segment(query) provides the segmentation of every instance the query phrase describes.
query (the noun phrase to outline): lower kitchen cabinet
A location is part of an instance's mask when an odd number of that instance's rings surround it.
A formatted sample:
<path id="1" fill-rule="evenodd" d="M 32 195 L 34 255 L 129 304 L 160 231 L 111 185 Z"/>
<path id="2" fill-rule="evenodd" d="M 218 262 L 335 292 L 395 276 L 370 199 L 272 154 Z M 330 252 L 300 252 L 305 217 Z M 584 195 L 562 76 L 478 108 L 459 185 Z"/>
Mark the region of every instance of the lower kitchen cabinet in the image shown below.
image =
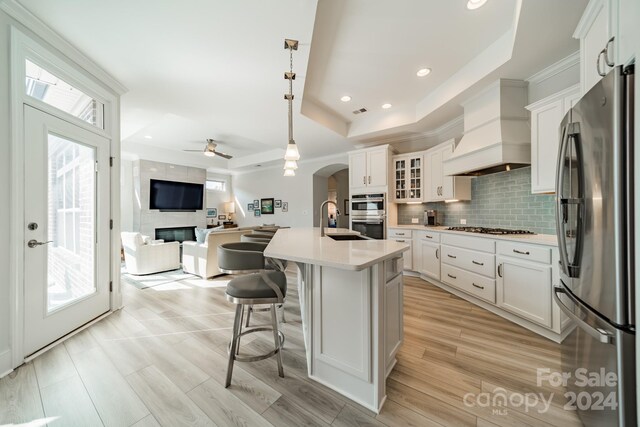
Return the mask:
<path id="1" fill-rule="evenodd" d="M 552 297 L 550 291 L 552 287 L 552 270 L 550 265 L 520 260 L 502 256 L 497 256 L 497 293 L 496 303 L 498 307 L 546 327 L 552 327 Z"/>
<path id="2" fill-rule="evenodd" d="M 385 286 L 385 359 L 387 374 L 392 368 L 395 361 L 395 356 L 402 342 L 403 338 L 403 276 L 400 274 L 394 278 L 387 282 Z"/>
<path id="3" fill-rule="evenodd" d="M 440 244 L 425 241 L 421 241 L 421 259 L 419 272 L 424 275 L 440 281 L 441 276 L 440 261 Z"/>

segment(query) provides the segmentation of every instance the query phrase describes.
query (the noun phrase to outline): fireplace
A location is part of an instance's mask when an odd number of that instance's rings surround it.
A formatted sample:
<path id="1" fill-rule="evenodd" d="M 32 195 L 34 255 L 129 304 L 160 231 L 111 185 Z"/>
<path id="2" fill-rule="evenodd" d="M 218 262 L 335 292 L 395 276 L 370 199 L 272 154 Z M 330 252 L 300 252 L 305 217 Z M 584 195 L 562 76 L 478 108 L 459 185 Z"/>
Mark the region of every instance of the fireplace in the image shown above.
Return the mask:
<path id="1" fill-rule="evenodd" d="M 155 239 L 162 239 L 166 242 L 170 242 L 177 241 L 181 243 L 184 241 L 196 241 L 195 232 L 195 226 L 188 226 L 184 227 L 178 227 L 156 228 L 155 231 Z"/>

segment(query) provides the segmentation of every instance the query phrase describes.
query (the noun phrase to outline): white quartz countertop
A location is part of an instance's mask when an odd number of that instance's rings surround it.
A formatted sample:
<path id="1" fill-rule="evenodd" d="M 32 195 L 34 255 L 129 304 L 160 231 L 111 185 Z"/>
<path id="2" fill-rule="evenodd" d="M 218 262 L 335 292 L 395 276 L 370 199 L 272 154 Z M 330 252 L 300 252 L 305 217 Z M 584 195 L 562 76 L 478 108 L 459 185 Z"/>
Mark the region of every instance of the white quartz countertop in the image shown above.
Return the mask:
<path id="1" fill-rule="evenodd" d="M 347 270 L 362 270 L 389 258 L 397 257 L 409 249 L 409 244 L 397 242 L 390 240 L 371 240 L 337 241 L 327 236 L 320 237 L 320 228 L 291 228 L 278 230 L 264 251 L 265 256 L 280 259 Z M 325 234 L 360 234 L 347 229 L 325 228 Z"/>
<path id="2" fill-rule="evenodd" d="M 551 246 L 557 246 L 557 235 L 539 234 L 530 235 L 526 234 L 520 235 L 496 235 L 448 230 L 446 226 L 427 226 L 415 224 L 415 225 L 389 225 L 387 229 L 406 229 L 424 231 L 431 231 L 443 233 L 449 233 L 474 237 L 478 237 L 499 240 L 504 240 L 523 243 L 539 244 Z"/>

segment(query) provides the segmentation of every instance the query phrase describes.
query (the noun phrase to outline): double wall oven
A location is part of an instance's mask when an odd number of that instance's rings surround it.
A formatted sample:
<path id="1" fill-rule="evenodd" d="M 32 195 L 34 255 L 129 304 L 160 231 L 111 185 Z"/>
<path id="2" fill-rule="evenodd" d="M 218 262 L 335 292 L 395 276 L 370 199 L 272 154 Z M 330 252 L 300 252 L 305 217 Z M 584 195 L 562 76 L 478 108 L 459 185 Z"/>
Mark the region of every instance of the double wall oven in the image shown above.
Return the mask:
<path id="1" fill-rule="evenodd" d="M 359 232 L 363 235 L 375 239 L 386 239 L 386 202 L 384 193 L 376 193 L 374 194 L 365 194 L 353 195 L 351 201 L 351 229 Z"/>

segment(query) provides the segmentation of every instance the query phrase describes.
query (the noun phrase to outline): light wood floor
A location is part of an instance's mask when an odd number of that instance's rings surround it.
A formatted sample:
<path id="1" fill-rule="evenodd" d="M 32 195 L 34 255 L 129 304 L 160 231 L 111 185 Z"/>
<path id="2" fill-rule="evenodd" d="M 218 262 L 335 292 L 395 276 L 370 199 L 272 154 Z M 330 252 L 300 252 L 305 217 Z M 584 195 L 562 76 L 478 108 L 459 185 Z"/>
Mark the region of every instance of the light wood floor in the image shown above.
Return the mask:
<path id="1" fill-rule="evenodd" d="M 28 423 L 67 426 L 178 426 L 182 425 L 281 426 L 449 426 L 580 425 L 576 418 L 562 409 L 561 390 L 536 387 L 536 367 L 559 369 L 559 346 L 419 279 L 405 277 L 405 341 L 398 357 L 398 363 L 388 379 L 388 398 L 381 414 L 377 415 L 307 378 L 294 271 L 288 273 L 291 284 L 286 306 L 284 365 L 286 378 L 278 378 L 275 358 L 253 363 L 237 363 L 230 389 L 223 388 L 226 365 L 226 348 L 233 319 L 233 307 L 224 299 L 225 278 L 212 281 L 179 282 L 159 289 L 139 290 L 129 285 L 124 286 L 125 307 L 0 380 L 0 425 Z M 462 400 L 466 393 L 491 392 L 500 387 L 507 393 L 556 392 L 550 411 L 542 413 L 511 407 L 503 415 L 494 413 L 491 408 L 466 406 Z M 243 340 L 242 352 L 264 352 L 272 343 L 270 335 L 259 336 Z"/>

